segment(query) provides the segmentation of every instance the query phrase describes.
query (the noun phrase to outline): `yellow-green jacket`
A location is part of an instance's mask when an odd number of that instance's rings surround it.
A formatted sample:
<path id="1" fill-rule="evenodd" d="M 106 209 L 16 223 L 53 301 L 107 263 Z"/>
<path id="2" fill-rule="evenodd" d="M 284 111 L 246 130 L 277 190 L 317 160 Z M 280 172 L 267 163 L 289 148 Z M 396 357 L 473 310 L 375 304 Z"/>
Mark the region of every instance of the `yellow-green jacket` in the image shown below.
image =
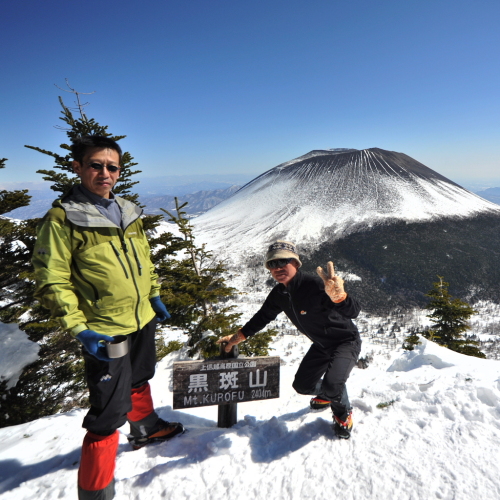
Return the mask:
<path id="1" fill-rule="evenodd" d="M 68 196 L 54 202 L 52 207 L 40 222 L 32 261 L 35 269 L 36 287 L 35 297 L 51 311 L 51 316 L 58 319 L 62 327 L 71 331 L 74 336 L 86 329 L 109 335 L 129 334 L 143 328 L 155 315 L 149 299 L 159 294 L 158 278 L 150 258 L 150 251 L 141 220 L 142 209 L 122 198 L 116 197 L 122 213 L 123 230 L 108 219 L 77 189 L 73 189 Z"/>

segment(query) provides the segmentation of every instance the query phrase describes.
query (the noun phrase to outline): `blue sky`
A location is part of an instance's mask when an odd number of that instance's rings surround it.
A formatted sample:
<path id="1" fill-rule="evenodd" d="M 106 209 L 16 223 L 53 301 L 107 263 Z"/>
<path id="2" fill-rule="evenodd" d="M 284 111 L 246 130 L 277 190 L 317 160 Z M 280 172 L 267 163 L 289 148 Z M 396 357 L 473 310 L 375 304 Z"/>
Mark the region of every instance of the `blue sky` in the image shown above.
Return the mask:
<path id="1" fill-rule="evenodd" d="M 79 92 L 96 92 L 88 97 L 87 115 L 108 126 L 111 133 L 128 135 L 120 144 L 138 160 L 143 177 L 235 173 L 256 175 L 313 149 L 344 147 L 363 149 L 373 147 L 404 152 L 455 181 L 499 179 L 500 90 L 500 5 L 499 1 L 397 0 L 306 1 L 285 0 L 167 0 L 119 1 L 18 0 L 3 7 L 0 35 L 1 98 L 0 157 L 8 157 L 7 168 L 0 172 L 0 182 L 41 180 L 35 170 L 53 165 L 44 155 L 24 148 L 25 143 L 55 151 L 67 136 L 53 126 L 60 124 L 59 94 L 70 107 L 75 99 L 53 85 L 65 86 L 65 77 Z"/>

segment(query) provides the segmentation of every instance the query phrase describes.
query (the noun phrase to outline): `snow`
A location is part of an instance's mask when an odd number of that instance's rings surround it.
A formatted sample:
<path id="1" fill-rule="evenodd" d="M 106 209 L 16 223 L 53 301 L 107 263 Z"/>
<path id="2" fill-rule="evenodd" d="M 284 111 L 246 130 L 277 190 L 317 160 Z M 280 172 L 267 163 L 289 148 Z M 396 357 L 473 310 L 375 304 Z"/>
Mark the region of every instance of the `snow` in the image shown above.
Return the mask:
<path id="1" fill-rule="evenodd" d="M 159 363 L 151 384 L 154 400 L 161 416 L 167 420 L 184 422 L 188 432 L 167 443 L 158 443 L 133 452 L 126 440 L 127 426 L 121 428 L 116 470 L 117 499 L 167 498 L 190 499 L 238 498 L 255 500 L 324 498 L 363 499 L 443 499 L 498 498 L 500 494 L 500 361 L 471 358 L 453 352 L 425 340 L 411 352 L 398 348 L 388 353 L 365 334 L 362 356 L 370 352 L 374 359 L 365 370 L 354 368 L 348 383 L 355 425 L 351 441 L 342 441 L 332 436 L 330 412 L 309 413 L 307 397 L 296 394 L 291 387 L 294 373 L 309 344 L 304 336 L 282 335 L 274 341 L 272 354 L 282 358 L 280 399 L 238 404 L 238 423 L 230 429 L 217 428 L 217 407 L 209 407 L 178 411 L 172 410 L 172 362 L 184 358 L 181 352 L 173 353 Z M 0 497 L 5 500 L 76 498 L 76 477 L 81 443 L 85 432 L 81 427 L 85 410 L 76 410 L 0 430 Z"/>
<path id="2" fill-rule="evenodd" d="M 32 363 L 38 359 L 39 345 L 29 340 L 27 334 L 19 329 L 18 325 L 14 323 L 10 324 L 0 323 L 0 380 L 7 380 L 7 389 L 15 386 L 24 367 Z"/>
<path id="3" fill-rule="evenodd" d="M 167 221 L 163 219 L 159 223 L 157 227 L 153 230 L 152 231 L 153 236 L 156 237 L 166 232 L 169 232 L 178 237 L 183 237 L 182 233 L 180 232 L 178 227 L 177 224 L 172 223 Z"/>

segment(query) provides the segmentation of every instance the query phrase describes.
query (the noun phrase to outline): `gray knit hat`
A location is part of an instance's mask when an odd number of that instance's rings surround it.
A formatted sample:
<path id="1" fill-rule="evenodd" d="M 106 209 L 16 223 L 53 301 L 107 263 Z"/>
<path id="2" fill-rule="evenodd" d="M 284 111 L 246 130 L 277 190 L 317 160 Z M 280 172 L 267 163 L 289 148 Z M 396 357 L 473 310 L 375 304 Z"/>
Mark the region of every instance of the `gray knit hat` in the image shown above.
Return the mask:
<path id="1" fill-rule="evenodd" d="M 272 260 L 279 259 L 294 258 L 297 262 L 301 268 L 302 264 L 298 255 L 296 247 L 294 243 L 280 240 L 278 240 L 270 245 L 267 252 L 264 267 L 268 268 L 267 267 L 267 263 Z"/>

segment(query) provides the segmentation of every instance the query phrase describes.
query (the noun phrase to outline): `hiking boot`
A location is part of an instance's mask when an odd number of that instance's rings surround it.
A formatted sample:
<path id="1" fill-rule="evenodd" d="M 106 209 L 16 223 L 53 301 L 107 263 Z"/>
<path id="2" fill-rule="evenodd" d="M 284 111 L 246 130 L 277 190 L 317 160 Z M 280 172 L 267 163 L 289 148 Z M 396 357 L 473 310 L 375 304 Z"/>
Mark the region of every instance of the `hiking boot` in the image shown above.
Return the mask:
<path id="1" fill-rule="evenodd" d="M 162 441 L 166 441 L 176 436 L 185 432 L 184 426 L 180 423 L 174 422 L 167 422 L 160 418 L 159 417 L 156 423 L 149 431 L 146 435 L 140 436 L 129 436 L 128 439 L 134 450 L 140 449 L 140 448 L 153 442 Z"/>
<path id="2" fill-rule="evenodd" d="M 353 426 L 352 413 L 353 412 L 349 412 L 345 421 L 334 415 L 333 416 L 334 425 L 333 426 L 334 431 L 337 436 L 342 439 L 349 439 L 351 435 L 351 431 Z"/>
<path id="3" fill-rule="evenodd" d="M 321 396 L 315 396 L 317 397 L 311 399 L 310 402 L 310 408 L 312 412 L 319 412 L 324 410 L 330 407 L 330 405 L 331 401 L 323 399 L 322 398 Z"/>

